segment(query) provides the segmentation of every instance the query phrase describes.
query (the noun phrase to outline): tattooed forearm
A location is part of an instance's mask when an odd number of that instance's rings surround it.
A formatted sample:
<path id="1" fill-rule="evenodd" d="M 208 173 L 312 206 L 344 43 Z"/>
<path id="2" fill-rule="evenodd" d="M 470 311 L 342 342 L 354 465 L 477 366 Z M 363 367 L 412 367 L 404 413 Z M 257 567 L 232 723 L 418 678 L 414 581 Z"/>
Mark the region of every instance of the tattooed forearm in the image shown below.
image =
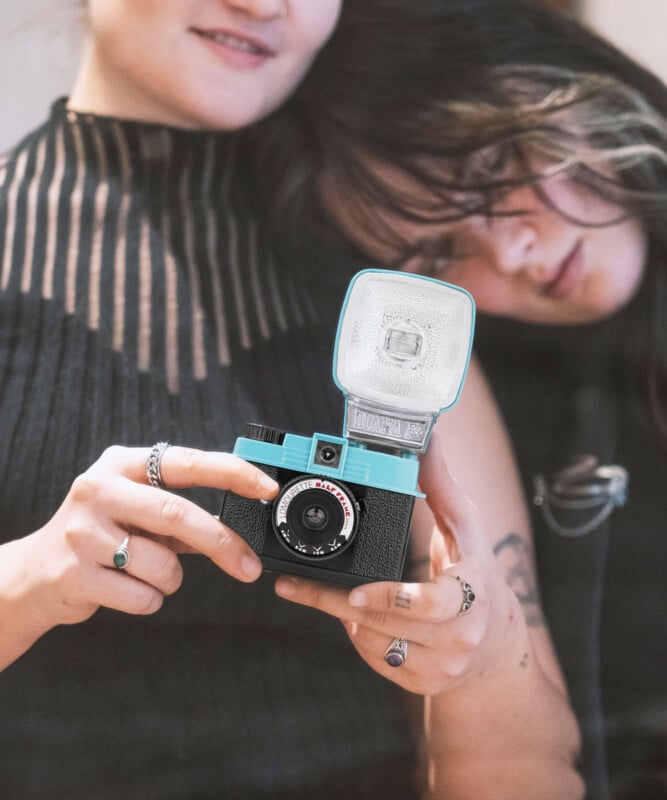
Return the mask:
<path id="1" fill-rule="evenodd" d="M 505 572 L 506 581 L 519 600 L 523 609 L 527 623 L 531 627 L 537 627 L 544 624 L 537 584 L 533 556 L 530 547 L 524 538 L 515 533 L 511 533 L 494 545 L 494 552 Z"/>

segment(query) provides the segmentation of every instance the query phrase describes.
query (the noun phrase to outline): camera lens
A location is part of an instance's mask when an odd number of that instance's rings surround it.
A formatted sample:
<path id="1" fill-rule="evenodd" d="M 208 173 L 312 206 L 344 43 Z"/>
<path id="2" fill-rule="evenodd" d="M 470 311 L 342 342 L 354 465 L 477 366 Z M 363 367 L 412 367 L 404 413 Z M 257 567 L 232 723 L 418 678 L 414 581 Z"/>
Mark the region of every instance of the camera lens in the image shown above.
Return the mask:
<path id="1" fill-rule="evenodd" d="M 305 528 L 316 532 L 321 531 L 326 528 L 329 522 L 329 516 L 325 508 L 320 505 L 311 505 L 304 510 L 302 517 L 302 522 Z"/>
<path id="2" fill-rule="evenodd" d="M 312 558 L 324 558 L 337 554 L 352 541 L 357 528 L 359 508 L 354 497 L 347 487 L 337 482 L 320 477 L 303 476 L 297 478 L 285 486 L 275 502 L 273 516 L 274 528 L 282 544 L 301 557 Z"/>

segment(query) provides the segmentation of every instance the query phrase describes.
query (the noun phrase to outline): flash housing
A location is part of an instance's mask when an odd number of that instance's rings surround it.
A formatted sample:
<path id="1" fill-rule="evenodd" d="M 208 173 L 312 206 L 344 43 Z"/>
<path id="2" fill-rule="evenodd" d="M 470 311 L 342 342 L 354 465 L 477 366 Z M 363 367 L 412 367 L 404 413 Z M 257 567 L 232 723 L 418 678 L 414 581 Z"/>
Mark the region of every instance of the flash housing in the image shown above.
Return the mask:
<path id="1" fill-rule="evenodd" d="M 352 280 L 343 304 L 336 337 L 333 378 L 345 397 L 345 435 L 355 440 L 416 452 L 425 452 L 436 417 L 457 403 L 470 361 L 474 330 L 475 308 L 473 297 L 465 289 L 428 277 L 389 270 L 369 269 L 358 273 Z"/>

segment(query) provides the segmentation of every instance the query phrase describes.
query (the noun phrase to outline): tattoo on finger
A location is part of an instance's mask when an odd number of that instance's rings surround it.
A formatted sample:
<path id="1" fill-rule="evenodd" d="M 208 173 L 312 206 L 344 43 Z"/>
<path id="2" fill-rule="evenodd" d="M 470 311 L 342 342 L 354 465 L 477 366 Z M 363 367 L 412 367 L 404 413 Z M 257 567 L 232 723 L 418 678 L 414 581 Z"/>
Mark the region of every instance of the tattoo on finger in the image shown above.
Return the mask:
<path id="1" fill-rule="evenodd" d="M 404 591 L 398 591 L 395 596 L 395 607 L 403 609 L 410 609 L 411 605 L 411 598 L 410 594 Z"/>

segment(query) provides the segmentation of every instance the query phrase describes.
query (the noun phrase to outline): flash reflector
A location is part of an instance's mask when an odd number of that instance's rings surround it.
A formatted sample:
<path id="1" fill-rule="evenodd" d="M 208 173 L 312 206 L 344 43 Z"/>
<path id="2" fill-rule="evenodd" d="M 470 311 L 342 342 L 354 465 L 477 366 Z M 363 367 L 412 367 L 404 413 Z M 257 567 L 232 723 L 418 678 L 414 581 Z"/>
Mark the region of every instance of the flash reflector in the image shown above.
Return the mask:
<path id="1" fill-rule="evenodd" d="M 385 270 L 366 270 L 357 274 L 350 284 L 339 321 L 334 359 L 334 380 L 346 397 L 346 435 L 354 439 L 416 451 L 425 451 L 433 424 L 441 413 L 454 405 L 459 396 L 469 364 L 474 329 L 475 307 L 471 295 L 462 288 L 424 276 Z"/>

